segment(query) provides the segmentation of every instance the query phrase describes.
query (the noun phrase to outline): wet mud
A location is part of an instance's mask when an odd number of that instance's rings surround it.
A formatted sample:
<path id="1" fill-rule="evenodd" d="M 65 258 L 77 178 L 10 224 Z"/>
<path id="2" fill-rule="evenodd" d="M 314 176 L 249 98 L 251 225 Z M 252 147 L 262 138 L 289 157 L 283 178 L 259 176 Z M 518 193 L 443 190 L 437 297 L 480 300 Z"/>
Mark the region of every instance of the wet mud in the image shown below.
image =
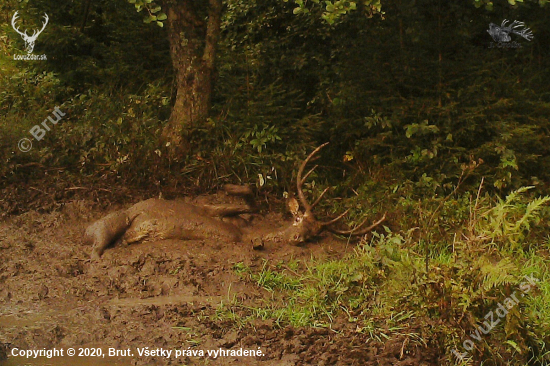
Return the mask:
<path id="1" fill-rule="evenodd" d="M 301 247 L 273 244 L 258 252 L 249 245 L 229 245 L 212 240 L 192 241 L 167 240 L 112 247 L 97 261 L 90 260 L 91 248 L 83 242 L 83 234 L 87 225 L 105 214 L 86 201 L 74 201 L 51 213 L 39 213 L 32 211 L 0 221 L 0 365 L 253 365 L 439 365 L 437 352 L 399 337 L 392 338 L 384 343 L 377 343 L 347 327 L 341 329 L 278 327 L 271 321 L 259 321 L 239 326 L 234 322 L 215 315 L 221 304 L 237 300 L 245 304 L 259 304 L 270 295 L 255 285 L 242 280 L 233 269 L 234 264 L 241 262 L 250 267 L 261 267 L 265 259 L 276 261 L 295 259 L 338 257 L 352 249 L 349 245 L 328 236 Z M 72 348 L 100 348 L 104 354 L 110 348 L 132 350 L 133 357 L 65 357 L 29 359 L 11 356 L 12 349 Z M 140 356 L 136 349 L 145 347 L 178 350 L 262 350 L 262 356 L 193 357 L 185 355 L 180 357 Z M 283 224 L 281 215 L 270 215 L 255 222 L 259 231 Z"/>

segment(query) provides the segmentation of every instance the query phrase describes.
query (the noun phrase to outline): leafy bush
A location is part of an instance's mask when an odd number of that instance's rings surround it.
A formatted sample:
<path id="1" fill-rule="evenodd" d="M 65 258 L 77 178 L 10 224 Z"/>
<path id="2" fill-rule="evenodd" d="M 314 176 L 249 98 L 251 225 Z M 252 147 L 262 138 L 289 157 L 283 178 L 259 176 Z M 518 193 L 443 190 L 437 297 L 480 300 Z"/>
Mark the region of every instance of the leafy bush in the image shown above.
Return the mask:
<path id="1" fill-rule="evenodd" d="M 353 253 L 337 260 L 279 263 L 266 263 L 257 273 L 241 264 L 235 267 L 242 278 L 252 281 L 263 288 L 273 292 L 273 301 L 259 307 L 242 307 L 237 303 L 232 304 L 232 315 L 239 313 L 246 319 L 256 318 L 273 319 L 281 326 L 292 324 L 296 326 L 331 326 L 336 319 L 344 316 L 356 331 L 369 335 L 372 339 L 383 342 L 391 337 L 405 335 L 420 345 L 435 344 L 447 358 L 447 364 L 473 364 L 481 360 L 496 365 L 521 365 L 534 360 L 540 363 L 549 362 L 547 345 L 550 334 L 546 302 L 550 296 L 548 260 L 518 246 L 521 237 L 531 243 L 526 248 L 544 247 L 544 238 L 526 235 L 543 214 L 542 205 L 549 201 L 550 197 L 529 200 L 521 198 L 528 188 L 524 188 L 510 194 L 506 199 L 493 203 L 485 199 L 465 202 L 471 214 L 464 222 L 464 232 L 451 240 L 452 251 L 441 252 L 432 258 L 431 266 L 427 269 L 422 255 L 423 245 L 411 229 L 407 234 L 394 234 L 387 228 L 384 234 L 374 233 L 371 240 L 362 242 Z M 494 312 L 505 299 L 513 295 L 520 299 L 494 327 L 487 327 L 487 314 Z M 464 352 L 462 344 L 467 339 L 476 340 L 475 347 L 463 361 L 455 356 Z M 524 274 L 540 280 L 522 296 L 527 284 Z M 509 256 L 511 250 L 515 251 L 516 257 Z M 420 332 L 415 327 L 419 324 L 423 324 Z"/>

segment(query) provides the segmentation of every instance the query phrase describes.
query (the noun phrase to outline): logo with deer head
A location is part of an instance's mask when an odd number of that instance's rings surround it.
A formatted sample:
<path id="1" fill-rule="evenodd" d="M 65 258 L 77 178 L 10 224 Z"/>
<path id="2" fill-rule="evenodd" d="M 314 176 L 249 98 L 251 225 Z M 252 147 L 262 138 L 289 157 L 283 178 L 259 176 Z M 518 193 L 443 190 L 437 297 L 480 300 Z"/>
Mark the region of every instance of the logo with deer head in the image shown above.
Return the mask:
<path id="1" fill-rule="evenodd" d="M 502 43 L 510 42 L 511 40 L 510 34 L 515 34 L 520 36 L 524 38 L 529 41 L 533 40 L 533 35 L 531 30 L 525 26 L 523 22 L 516 21 L 514 20 L 511 24 L 507 25 L 509 21 L 505 19 L 500 26 L 493 23 L 489 23 L 489 29 L 487 31 L 491 36 L 495 42 L 504 42 Z"/>
<path id="2" fill-rule="evenodd" d="M 33 35 L 28 35 L 26 29 L 25 32 L 20 31 L 16 25 L 16 23 L 18 16 L 18 12 L 16 11 L 12 18 L 12 22 L 11 23 L 13 28 L 17 33 L 21 35 L 25 43 L 25 48 L 28 54 L 30 54 L 33 52 L 36 40 L 45 28 L 48 23 L 49 17 L 45 12 L 44 16 L 44 22 L 41 30 L 36 30 L 38 29 L 33 30 Z"/>

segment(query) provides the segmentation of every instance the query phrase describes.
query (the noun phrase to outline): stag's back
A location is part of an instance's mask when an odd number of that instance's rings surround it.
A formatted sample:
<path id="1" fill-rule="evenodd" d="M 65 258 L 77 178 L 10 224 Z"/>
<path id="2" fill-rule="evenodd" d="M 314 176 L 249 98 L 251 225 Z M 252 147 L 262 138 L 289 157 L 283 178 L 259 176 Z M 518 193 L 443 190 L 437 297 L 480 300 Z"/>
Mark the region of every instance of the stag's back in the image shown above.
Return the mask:
<path id="1" fill-rule="evenodd" d="M 144 239 L 157 240 L 170 238 L 187 240 L 198 239 L 213 239 L 228 242 L 240 241 L 242 233 L 238 227 L 209 216 L 203 207 L 198 206 L 182 201 L 168 201 L 160 199 L 151 199 L 137 203 L 126 211 L 132 222 L 122 239 L 129 243 Z"/>

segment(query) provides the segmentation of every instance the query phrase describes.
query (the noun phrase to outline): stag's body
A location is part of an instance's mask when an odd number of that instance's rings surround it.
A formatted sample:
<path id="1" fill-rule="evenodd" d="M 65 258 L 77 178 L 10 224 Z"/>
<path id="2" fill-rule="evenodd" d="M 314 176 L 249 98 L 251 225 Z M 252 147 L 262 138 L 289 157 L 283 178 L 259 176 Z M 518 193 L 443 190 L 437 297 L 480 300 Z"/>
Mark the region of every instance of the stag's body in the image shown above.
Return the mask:
<path id="1" fill-rule="evenodd" d="M 227 243 L 241 241 L 243 234 L 241 228 L 234 224 L 222 221 L 222 216 L 216 217 L 213 208 L 218 206 L 200 206 L 181 201 L 171 201 L 160 199 L 149 199 L 138 203 L 125 210 L 117 211 L 92 224 L 86 231 L 87 242 L 94 243 L 93 256 L 97 258 L 101 255 L 106 247 L 119 238 L 125 243 L 132 243 L 144 240 L 178 239 L 182 240 L 205 239 L 215 239 Z M 242 211 L 246 211 L 247 207 L 242 206 Z"/>
<path id="2" fill-rule="evenodd" d="M 301 244 L 325 230 L 340 234 L 363 235 L 384 221 L 386 215 L 368 228 L 359 228 L 367 221 L 365 220 L 356 229 L 343 231 L 332 228 L 333 224 L 343 217 L 347 212 L 328 222 L 317 221 L 312 210 L 328 189 L 327 188 L 311 206 L 307 201 L 301 187 L 314 168 L 302 177 L 304 169 L 309 161 L 326 143 L 313 151 L 300 166 L 297 176 L 297 193 L 305 211 L 300 213 L 298 201 L 293 198 L 289 200 L 289 208 L 294 217 L 292 224 L 263 236 L 248 232 L 238 223 L 243 221 L 240 215 L 257 212 L 252 196 L 252 192 L 248 186 L 225 185 L 224 189 L 229 194 L 242 197 L 247 204 L 241 205 L 226 205 L 193 204 L 182 201 L 170 201 L 159 199 L 151 199 L 137 203 L 129 208 L 112 213 L 94 223 L 86 230 L 85 241 L 93 245 L 92 258 L 98 259 L 107 247 L 119 238 L 126 243 L 131 243 L 146 239 L 151 240 L 173 239 L 188 240 L 214 239 L 226 243 L 239 242 L 252 243 L 254 248 L 263 247 L 264 242 L 287 242 L 291 244 Z M 228 218 L 237 219 L 228 222 Z"/>

